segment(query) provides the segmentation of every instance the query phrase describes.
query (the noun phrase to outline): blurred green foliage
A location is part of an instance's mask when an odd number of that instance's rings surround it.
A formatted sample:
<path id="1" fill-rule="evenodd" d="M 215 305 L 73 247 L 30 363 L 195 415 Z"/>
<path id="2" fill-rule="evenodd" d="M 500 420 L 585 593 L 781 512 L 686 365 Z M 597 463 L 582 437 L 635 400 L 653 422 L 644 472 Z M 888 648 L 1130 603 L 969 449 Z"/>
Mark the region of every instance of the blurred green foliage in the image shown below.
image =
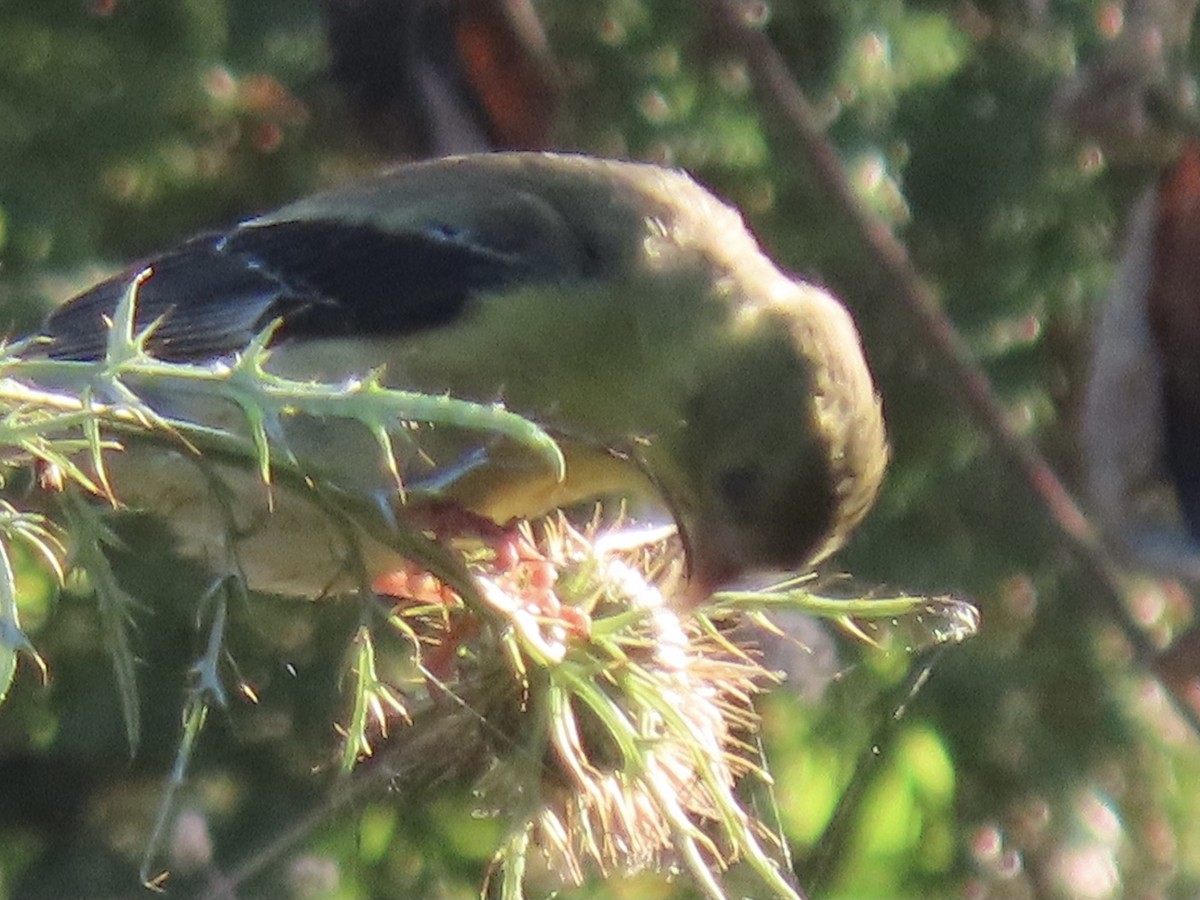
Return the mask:
<path id="1" fill-rule="evenodd" d="M 693 0 L 541 0 L 537 3 L 567 90 L 558 136 L 561 146 L 682 165 L 740 205 L 772 254 L 793 269 L 835 287 L 856 313 L 885 398 L 895 459 L 880 505 L 837 564 L 864 585 L 972 595 L 983 609 L 983 636 L 940 656 L 926 685 L 895 724 L 908 660 L 880 665 L 866 648 L 840 640 L 837 682 L 815 699 L 784 687 L 763 708 L 780 821 L 802 880 L 823 865 L 822 897 L 1181 897 L 1200 889 L 1200 753 L 1148 676 L 1132 667 L 1080 573 L 1070 567 L 1025 489 L 971 426 L 837 210 L 815 189 L 785 131 L 756 99 L 745 70 L 730 61 Z M 776 1 L 764 7 L 767 30 L 828 122 L 828 131 L 863 198 L 898 230 L 1018 421 L 1071 482 L 1078 457 L 1073 435 L 1088 322 L 1111 270 L 1124 186 L 1118 173 L 1050 134 L 1052 99 L 1064 80 L 1104 45 L 1101 2 Z M 0 0 L 0 294 L 6 326 L 18 332 L 101 270 L 383 162 L 352 141 L 327 81 L 319 4 L 297 0 Z M 201 573 L 170 558 L 161 535 L 145 523 L 129 522 L 119 572 L 144 607 L 136 618 L 144 742 L 131 762 L 93 600 L 79 584 L 50 601 L 47 578 L 24 593 L 24 624 L 52 670 L 47 686 L 25 670 L 0 714 L 0 898 L 134 896 L 139 846 L 176 746 L 188 665 L 202 650 L 191 601 L 206 585 Z M 225 867 L 288 827 L 333 780 L 340 661 L 356 625 L 354 608 L 263 600 L 231 608 L 232 656 L 259 698 L 214 713 L 185 790 L 184 807 L 197 810 Z M 470 796 L 449 794 L 417 802 L 402 793 L 326 823 L 262 880 L 261 896 L 474 897 L 499 826 L 472 813 Z M 611 897 L 690 897 L 689 888 L 643 875 L 610 883 Z M 1156 628 L 1184 615 L 1178 600 L 1145 586 Z M 202 882 L 178 861 L 167 895 L 185 896 Z M 846 786 L 853 786 L 843 824 L 826 834 Z M 561 896 L 600 897 L 596 886 Z"/>

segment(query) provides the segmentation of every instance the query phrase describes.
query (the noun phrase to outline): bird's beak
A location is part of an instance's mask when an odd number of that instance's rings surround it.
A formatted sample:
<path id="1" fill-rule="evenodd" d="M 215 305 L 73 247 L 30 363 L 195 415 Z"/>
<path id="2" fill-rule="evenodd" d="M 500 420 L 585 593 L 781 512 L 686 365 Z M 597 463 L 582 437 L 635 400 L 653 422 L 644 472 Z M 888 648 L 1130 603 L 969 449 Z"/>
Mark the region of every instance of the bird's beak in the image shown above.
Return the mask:
<path id="1" fill-rule="evenodd" d="M 689 542 L 687 533 L 681 532 L 685 550 L 686 568 L 686 586 L 682 593 L 679 606 L 690 610 L 707 603 L 714 593 L 729 586 L 742 573 L 741 569 L 729 555 L 721 553 L 719 548 L 711 548 Z"/>

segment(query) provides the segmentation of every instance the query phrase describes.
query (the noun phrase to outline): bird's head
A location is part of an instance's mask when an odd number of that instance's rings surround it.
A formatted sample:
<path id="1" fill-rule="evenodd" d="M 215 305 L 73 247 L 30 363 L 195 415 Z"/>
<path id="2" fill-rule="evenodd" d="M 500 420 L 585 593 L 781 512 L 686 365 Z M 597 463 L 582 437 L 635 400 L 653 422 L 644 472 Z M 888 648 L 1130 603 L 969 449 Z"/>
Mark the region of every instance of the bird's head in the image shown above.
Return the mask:
<path id="1" fill-rule="evenodd" d="M 823 290 L 788 280 L 786 289 L 776 282 L 760 302 L 739 304 L 728 341 L 711 355 L 685 409 L 687 417 L 676 438 L 681 446 L 672 450 L 691 484 L 672 485 L 669 469 L 661 478 L 685 537 L 694 590 L 702 596 L 747 572 L 758 570 L 804 571 L 836 550 L 869 511 L 881 483 L 888 455 L 881 409 L 853 323 L 844 308 Z"/>

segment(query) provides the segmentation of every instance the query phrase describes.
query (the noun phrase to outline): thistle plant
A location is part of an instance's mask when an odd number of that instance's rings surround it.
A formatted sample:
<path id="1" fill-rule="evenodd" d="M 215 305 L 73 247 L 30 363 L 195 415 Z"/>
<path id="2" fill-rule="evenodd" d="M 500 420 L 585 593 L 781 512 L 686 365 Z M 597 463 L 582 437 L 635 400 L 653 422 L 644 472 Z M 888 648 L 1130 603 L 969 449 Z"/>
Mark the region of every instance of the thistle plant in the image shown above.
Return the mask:
<path id="1" fill-rule="evenodd" d="M 28 655 L 40 668 L 45 666 L 20 627 L 14 572 L 7 546 L 16 541 L 32 546 L 61 580 L 70 543 L 72 560 L 88 571 L 100 599 L 106 641 L 117 676 L 131 746 L 138 738 L 133 658 L 126 630 L 134 616 L 133 601 L 112 578 L 103 549 L 116 543 L 113 533 L 88 505 L 77 502 L 79 492 L 100 497 L 112 508 L 122 504 L 109 479 L 107 459 L 132 443 L 157 443 L 195 455 L 255 469 L 266 488 L 279 481 L 318 494 L 334 516 L 350 517 L 353 500 L 316 486 L 282 440 L 281 420 L 292 415 L 333 416 L 356 421 L 371 431 L 401 493 L 405 485 L 394 465 L 394 440 L 413 440 L 410 423 L 439 424 L 509 438 L 561 473 L 564 463 L 555 441 L 533 423 L 496 405 L 482 405 L 445 397 L 385 389 L 374 372 L 347 384 L 315 384 L 276 377 L 265 370 L 272 328 L 263 333 L 238 357 L 206 366 L 168 362 L 150 356 L 144 348 L 154 325 L 138 333 L 133 326 L 138 291 L 146 272 L 133 282 L 115 311 L 104 358 L 94 361 L 59 360 L 29 353 L 37 338 L 4 347 L 0 354 L 0 472 L 6 485 L 23 471 L 36 470 L 38 481 L 62 493 L 59 525 L 42 513 L 6 505 L 0 528 L 6 551 L 0 561 L 0 700 L 5 696 L 15 674 L 19 654 Z M 246 429 L 223 430 L 164 415 L 143 399 L 143 392 L 148 389 L 203 393 L 232 403 L 244 414 Z M 473 599 L 472 583 L 458 561 L 416 530 L 399 527 L 387 539 Z"/>
<path id="2" fill-rule="evenodd" d="M 26 342 L 0 351 L 0 462 L 7 485 L 31 470 L 56 503 L 23 509 L 14 501 L 0 504 L 0 700 L 8 692 L 21 654 L 48 670 L 22 628 L 12 547 L 30 545 L 60 580 L 69 566 L 83 567 L 93 584 L 132 749 L 140 739 L 134 643 L 129 629 L 141 610 L 110 568 L 106 551 L 117 543 L 103 510 L 121 507 L 120 485 L 110 479 L 108 460 L 135 444 L 157 445 L 252 472 L 265 488 L 311 495 L 345 530 L 351 545 L 363 533 L 389 546 L 407 562 L 381 582 L 359 575 L 360 622 L 346 648 L 342 687 L 346 697 L 339 768 L 348 778 L 365 758 L 383 753 L 397 769 L 414 748 L 459 747 L 480 804 L 504 817 L 508 827 L 485 879 L 495 897 L 518 900 L 547 868 L 560 880 L 582 884 L 589 874 L 668 868 L 686 873 L 706 898 L 728 898 L 723 872 L 741 862 L 772 897 L 801 898 L 780 841 L 742 799 L 743 782 L 769 785 L 769 773 L 757 748 L 754 697 L 778 680 L 727 624 L 745 616 L 767 623 L 772 609 L 796 609 L 834 620 L 851 632 L 878 643 L 877 622 L 903 639 L 907 651 L 965 640 L 977 627 L 973 606 L 950 598 L 833 599 L 816 594 L 804 578 L 763 590 L 719 593 L 698 613 L 679 613 L 685 559 L 674 529 L 640 530 L 620 520 L 578 523 L 559 512 L 492 535 L 469 528 L 434 533 L 401 515 L 387 519 L 307 472 L 284 438 L 287 417 L 310 416 L 356 422 L 370 432 L 402 498 L 411 491 L 395 461 L 399 441 L 418 454 L 423 428 L 449 428 L 511 442 L 561 476 L 565 460 L 550 434 L 502 407 L 385 388 L 380 371 L 340 384 L 299 382 L 269 372 L 271 329 L 235 357 L 206 366 L 163 361 L 145 352 L 150 329 L 134 330 L 138 278 L 116 309 L 104 358 L 84 363 L 37 356 Z M 147 839 L 142 874 L 147 884 L 159 881 L 157 860 L 209 710 L 228 703 L 225 633 L 229 598 L 252 603 L 235 564 L 196 603 L 207 633 L 183 709 L 183 731 L 153 831 Z M 225 400 L 240 412 L 242 427 L 226 430 L 166 415 L 145 398 L 165 391 L 202 393 Z M 400 636 L 410 651 L 412 677 L 399 684 L 381 674 L 378 645 L 383 635 Z"/>

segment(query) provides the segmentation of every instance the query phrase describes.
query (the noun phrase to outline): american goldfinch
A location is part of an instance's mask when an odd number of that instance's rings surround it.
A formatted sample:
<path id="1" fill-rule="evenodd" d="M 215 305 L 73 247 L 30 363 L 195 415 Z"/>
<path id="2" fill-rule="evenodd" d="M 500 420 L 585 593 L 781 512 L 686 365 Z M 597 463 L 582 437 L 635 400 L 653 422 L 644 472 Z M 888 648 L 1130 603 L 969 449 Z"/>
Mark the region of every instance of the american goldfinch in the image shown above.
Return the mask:
<path id="1" fill-rule="evenodd" d="M 439 481 L 438 498 L 500 524 L 596 497 L 658 498 L 671 512 L 686 544 L 692 590 L 699 596 L 749 570 L 806 568 L 835 550 L 871 507 L 887 458 L 880 404 L 851 317 L 830 293 L 785 275 L 762 252 L 736 212 L 678 170 L 571 155 L 496 152 L 405 165 L 380 177 L 304 199 L 221 232 L 196 238 L 146 263 L 153 273 L 137 295 L 137 327 L 154 326 L 146 347 L 160 359 L 202 362 L 233 356 L 277 319 L 269 368 L 284 377 L 336 381 L 382 368 L 386 385 L 504 405 L 542 425 L 560 441 L 568 464 L 562 481 L 546 467 L 508 458 L 501 451 L 441 457 L 425 476 Z M 253 523 L 240 520 L 239 559 L 254 588 L 312 592 L 331 582 L 328 531 L 320 531 L 318 508 L 257 505 Z M 388 496 L 403 516 L 395 485 L 365 430 L 343 421 L 311 419 L 288 426 L 289 449 L 324 480 L 367 497 Z M 48 317 L 43 353 L 68 360 L 103 356 L 109 322 L 135 271 L 130 270 L 72 299 Z M 197 542 L 200 490 L 155 486 L 143 454 L 115 484 L 129 503 L 160 511 Z M 191 406 L 156 397 L 176 415 L 191 415 Z M 387 563 L 367 554 L 373 571 Z"/>

